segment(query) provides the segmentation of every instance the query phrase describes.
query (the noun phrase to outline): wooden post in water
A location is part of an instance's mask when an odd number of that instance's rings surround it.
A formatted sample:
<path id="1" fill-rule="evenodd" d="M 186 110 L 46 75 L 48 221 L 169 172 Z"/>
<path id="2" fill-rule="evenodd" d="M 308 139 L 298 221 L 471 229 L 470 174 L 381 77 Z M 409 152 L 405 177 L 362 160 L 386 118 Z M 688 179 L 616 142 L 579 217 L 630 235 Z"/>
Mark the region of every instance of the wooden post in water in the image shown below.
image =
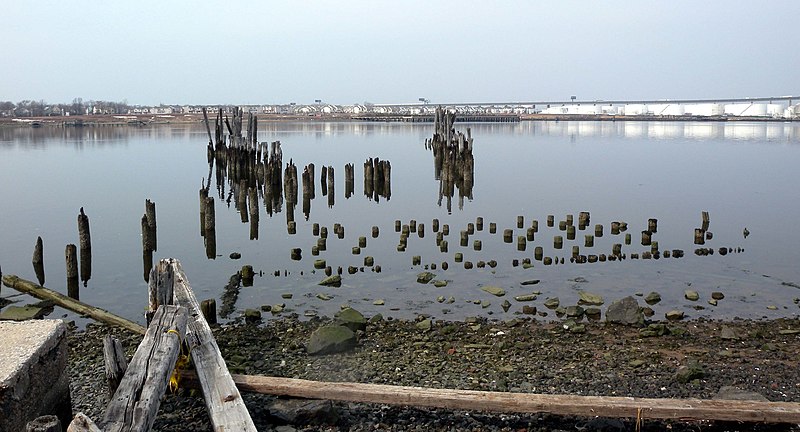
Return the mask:
<path id="1" fill-rule="evenodd" d="M 208 259 L 216 259 L 216 242 L 215 219 L 215 208 L 214 197 L 207 197 L 205 207 L 205 232 L 204 241 L 206 253 Z"/>
<path id="2" fill-rule="evenodd" d="M 217 324 L 216 300 L 212 298 L 213 299 L 207 299 L 202 301 L 200 305 L 202 313 L 209 325 L 213 325 Z"/>
<path id="3" fill-rule="evenodd" d="M 75 244 L 68 244 L 65 251 L 66 271 L 68 296 L 76 300 L 79 300 L 79 282 L 77 248 Z"/>
<path id="4" fill-rule="evenodd" d="M 157 234 L 156 211 L 156 206 L 154 202 L 146 198 L 145 207 L 145 214 L 147 218 L 147 221 L 150 232 L 151 242 L 152 240 L 153 251 L 157 251 Z"/>
<path id="5" fill-rule="evenodd" d="M 45 283 L 45 276 L 43 258 L 43 242 L 41 237 L 39 235 L 36 242 L 32 259 L 33 268 L 39 283 L 42 287 Z"/>
<path id="6" fill-rule="evenodd" d="M 648 231 L 650 231 L 652 233 L 656 233 L 657 231 L 657 219 L 653 218 L 649 218 L 651 219 L 648 219 Z"/>
<path id="7" fill-rule="evenodd" d="M 88 218 L 85 214 L 82 206 L 78 218 L 79 243 L 80 247 L 80 278 L 85 287 L 88 281 L 91 277 L 92 258 L 91 253 L 91 241 Z"/>
<path id="8" fill-rule="evenodd" d="M 150 231 L 146 215 L 143 215 L 141 219 L 143 264 L 143 279 L 148 283 L 153 265 L 153 256 L 152 241 L 150 237 L 151 232 Z"/>
<path id="9" fill-rule="evenodd" d="M 208 189 L 202 185 L 199 191 L 199 206 L 200 222 L 199 224 L 201 237 L 205 236 L 205 212 L 206 198 L 208 198 Z"/>
<path id="10" fill-rule="evenodd" d="M 709 212 L 707 211 L 702 211 L 702 230 L 704 231 L 708 231 L 710 223 L 710 219 Z"/>

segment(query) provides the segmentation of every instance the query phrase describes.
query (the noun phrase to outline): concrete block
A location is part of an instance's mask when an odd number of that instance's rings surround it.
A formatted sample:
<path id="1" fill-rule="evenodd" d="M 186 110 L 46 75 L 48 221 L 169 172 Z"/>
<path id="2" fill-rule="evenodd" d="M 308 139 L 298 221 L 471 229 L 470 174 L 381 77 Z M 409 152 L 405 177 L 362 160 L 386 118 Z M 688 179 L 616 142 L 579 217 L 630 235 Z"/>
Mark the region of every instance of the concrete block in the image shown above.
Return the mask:
<path id="1" fill-rule="evenodd" d="M 68 349 L 66 334 L 66 326 L 61 320 L 32 320 L 21 322 L 10 322 L 0 321 L 0 431 L 23 431 L 28 422 L 42 415 L 57 415 L 63 424 L 68 424 L 71 420 L 71 403 L 69 391 L 69 376 L 66 369 Z"/>

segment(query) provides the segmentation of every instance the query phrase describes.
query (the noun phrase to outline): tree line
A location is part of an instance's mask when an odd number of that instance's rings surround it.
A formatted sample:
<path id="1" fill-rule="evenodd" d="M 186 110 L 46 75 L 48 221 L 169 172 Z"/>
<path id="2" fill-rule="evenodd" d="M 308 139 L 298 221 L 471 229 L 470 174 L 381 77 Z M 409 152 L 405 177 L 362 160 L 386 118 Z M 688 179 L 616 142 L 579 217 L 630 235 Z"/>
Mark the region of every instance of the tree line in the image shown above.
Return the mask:
<path id="1" fill-rule="evenodd" d="M 54 116 L 95 114 L 128 114 L 130 107 L 125 100 L 120 102 L 104 101 L 85 101 L 81 98 L 76 98 L 70 103 L 62 103 L 50 104 L 43 100 L 36 101 L 32 100 L 25 100 L 15 103 L 8 101 L 0 101 L 0 117 L 31 117 Z"/>

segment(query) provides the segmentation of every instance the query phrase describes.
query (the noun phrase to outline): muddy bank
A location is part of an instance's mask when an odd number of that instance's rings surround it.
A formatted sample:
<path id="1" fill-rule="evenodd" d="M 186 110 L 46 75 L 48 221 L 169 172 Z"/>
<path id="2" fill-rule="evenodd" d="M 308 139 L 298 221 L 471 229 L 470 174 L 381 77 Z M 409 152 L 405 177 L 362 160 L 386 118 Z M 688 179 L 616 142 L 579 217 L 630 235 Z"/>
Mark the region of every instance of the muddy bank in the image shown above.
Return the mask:
<path id="1" fill-rule="evenodd" d="M 338 354 L 311 356 L 305 350 L 312 331 L 332 321 L 326 318 L 303 321 L 291 317 L 262 323 L 235 322 L 215 330 L 216 339 L 232 372 L 329 381 L 344 381 L 429 387 L 558 394 L 628 396 L 659 398 L 714 398 L 725 385 L 758 394 L 771 401 L 800 401 L 800 331 L 800 319 L 722 322 L 705 320 L 662 323 L 643 332 L 641 328 L 595 322 L 582 322 L 582 328 L 565 329 L 563 323 L 544 323 L 532 320 L 491 321 L 471 318 L 465 322 L 370 320 L 353 348 Z M 408 408 L 334 402 L 310 419 L 301 418 L 279 430 L 577 430 L 633 430 L 633 420 L 598 420 L 547 415 L 514 415 Z M 106 326 L 91 325 L 84 331 L 71 331 L 70 341 L 71 385 L 74 409 L 83 411 L 98 419 L 108 398 L 103 387 L 102 336 L 110 331 Z M 154 430 L 211 430 L 201 397 L 188 394 L 166 396 Z M 278 411 L 273 396 L 245 394 L 247 405 L 260 430 L 271 430 L 286 421 L 275 418 Z M 667 422 L 646 420 L 643 430 L 753 430 L 753 425 Z M 140 338 L 111 329 L 121 339 L 130 356 Z M 774 425 L 758 425 L 756 430 L 775 430 Z M 800 430 L 797 425 L 788 425 L 778 430 Z M 322 419 L 322 425 L 309 424 Z"/>

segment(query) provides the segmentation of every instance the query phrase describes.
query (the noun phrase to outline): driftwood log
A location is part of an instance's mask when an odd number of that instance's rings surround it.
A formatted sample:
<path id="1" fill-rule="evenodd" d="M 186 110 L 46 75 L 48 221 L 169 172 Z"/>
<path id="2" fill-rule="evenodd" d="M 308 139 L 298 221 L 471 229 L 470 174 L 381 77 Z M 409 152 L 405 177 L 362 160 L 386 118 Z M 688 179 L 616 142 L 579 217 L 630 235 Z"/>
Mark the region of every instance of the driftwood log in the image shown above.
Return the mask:
<path id="1" fill-rule="evenodd" d="M 590 417 L 598 416 L 616 418 L 734 421 L 739 422 L 787 423 L 797 424 L 800 420 L 800 403 L 727 400 L 683 399 L 661 399 L 647 398 L 520 393 L 443 389 L 343 382 L 323 382 L 277 377 L 242 375 L 231 375 L 241 391 L 302 398 L 381 404 L 466 410 L 518 413 L 544 413 Z M 183 375 L 183 384 L 190 387 L 199 385 L 191 372 Z"/>
<path id="2" fill-rule="evenodd" d="M 27 280 L 22 279 L 15 275 L 2 275 L 2 282 L 5 286 L 33 296 L 42 300 L 51 300 L 59 306 L 72 311 L 92 318 L 96 320 L 128 330 L 138 334 L 145 334 L 145 329 L 143 326 L 113 314 L 103 309 L 92 306 L 81 302 Z"/>

